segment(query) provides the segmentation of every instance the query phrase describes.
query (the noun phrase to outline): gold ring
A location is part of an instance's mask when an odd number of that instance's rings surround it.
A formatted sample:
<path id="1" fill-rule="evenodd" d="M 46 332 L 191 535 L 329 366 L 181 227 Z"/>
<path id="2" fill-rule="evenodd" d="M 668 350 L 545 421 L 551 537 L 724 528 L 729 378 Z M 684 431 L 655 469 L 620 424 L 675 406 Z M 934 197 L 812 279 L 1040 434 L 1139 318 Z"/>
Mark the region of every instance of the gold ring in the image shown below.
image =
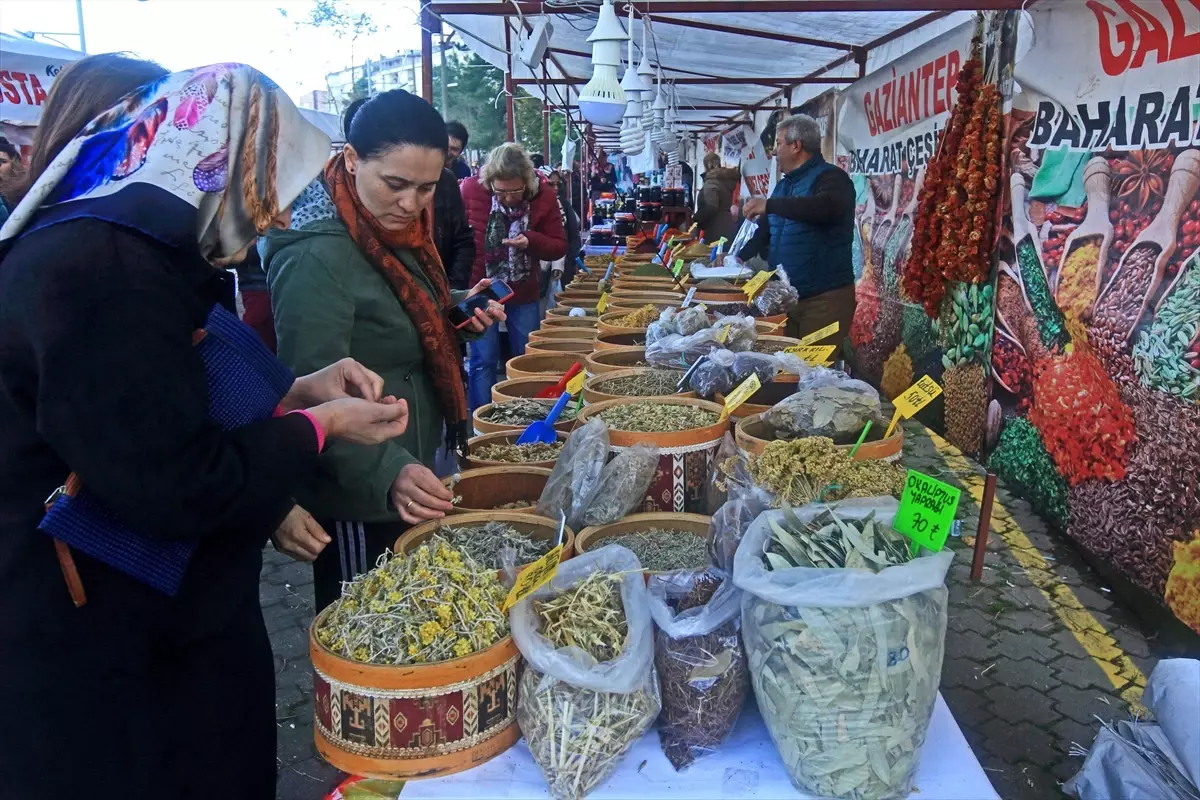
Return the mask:
<path id="1" fill-rule="evenodd" d="M 405 509 L 407 510 L 411 508 L 411 507 L 415 502 L 415 500 L 411 500 L 406 504 Z"/>

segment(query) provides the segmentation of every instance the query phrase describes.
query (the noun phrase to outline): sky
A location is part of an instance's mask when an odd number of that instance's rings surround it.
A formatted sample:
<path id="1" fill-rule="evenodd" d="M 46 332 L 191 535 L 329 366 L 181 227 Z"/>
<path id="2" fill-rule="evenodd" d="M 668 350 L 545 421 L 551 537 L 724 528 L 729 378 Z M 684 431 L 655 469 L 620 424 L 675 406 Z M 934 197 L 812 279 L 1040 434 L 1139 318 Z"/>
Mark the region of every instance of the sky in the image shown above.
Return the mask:
<path id="1" fill-rule="evenodd" d="M 416 0 L 344 0 L 346 8 L 370 14 L 380 30 L 353 43 L 329 31 L 295 24 L 307 18 L 313 0 L 82 0 L 88 53 L 126 51 L 176 70 L 225 61 L 247 63 L 269 76 L 297 100 L 307 91 L 325 88 L 325 73 L 350 67 L 353 52 L 354 63 L 420 47 Z M 65 34 L 39 40 L 79 49 L 75 0 L 0 0 L 0 29 L 5 32 L 30 31 Z"/>

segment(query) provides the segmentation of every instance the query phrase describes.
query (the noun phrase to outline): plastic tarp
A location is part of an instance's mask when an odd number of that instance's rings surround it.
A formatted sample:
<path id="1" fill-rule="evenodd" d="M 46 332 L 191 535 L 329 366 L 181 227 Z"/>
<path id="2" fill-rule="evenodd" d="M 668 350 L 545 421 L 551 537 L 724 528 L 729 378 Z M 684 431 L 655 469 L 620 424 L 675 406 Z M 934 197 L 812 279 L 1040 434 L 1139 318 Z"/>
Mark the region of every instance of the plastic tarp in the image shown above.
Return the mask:
<path id="1" fill-rule="evenodd" d="M 16 125 L 32 126 L 37 124 L 43 104 L 57 75 L 64 65 L 83 57 L 83 53 L 67 48 L 55 46 L 31 39 L 0 33 L 0 122 Z"/>
<path id="2" fill-rule="evenodd" d="M 340 143 L 345 141 L 340 117 L 330 113 L 300 108 L 299 112 L 302 117 L 326 134 L 335 143 Z"/>

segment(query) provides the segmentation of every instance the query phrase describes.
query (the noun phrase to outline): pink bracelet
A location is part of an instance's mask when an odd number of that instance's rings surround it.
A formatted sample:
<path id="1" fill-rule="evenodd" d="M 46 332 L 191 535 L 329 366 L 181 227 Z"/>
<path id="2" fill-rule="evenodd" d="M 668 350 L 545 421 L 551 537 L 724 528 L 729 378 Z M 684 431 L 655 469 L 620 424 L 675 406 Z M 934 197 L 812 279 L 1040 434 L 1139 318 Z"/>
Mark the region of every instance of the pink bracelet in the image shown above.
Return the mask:
<path id="1" fill-rule="evenodd" d="M 313 414 L 306 410 L 302 409 L 288 412 L 290 414 L 297 414 L 302 416 L 309 420 L 313 427 L 317 438 L 318 452 L 322 452 L 325 446 L 326 440 L 326 434 L 323 428 L 317 419 Z"/>

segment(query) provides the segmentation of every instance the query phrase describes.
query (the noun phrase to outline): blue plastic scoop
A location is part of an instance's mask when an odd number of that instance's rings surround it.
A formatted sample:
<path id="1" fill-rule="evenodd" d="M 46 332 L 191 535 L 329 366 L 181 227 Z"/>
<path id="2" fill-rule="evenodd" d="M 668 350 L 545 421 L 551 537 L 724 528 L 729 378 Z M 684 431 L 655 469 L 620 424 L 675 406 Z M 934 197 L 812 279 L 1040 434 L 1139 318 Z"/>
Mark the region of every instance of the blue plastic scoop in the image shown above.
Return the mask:
<path id="1" fill-rule="evenodd" d="M 534 422 L 528 426 L 517 440 L 516 444 L 521 445 L 538 443 L 551 444 L 557 441 L 557 433 L 553 427 L 571 396 L 565 392 L 558 398 L 556 403 L 544 420 Z"/>

